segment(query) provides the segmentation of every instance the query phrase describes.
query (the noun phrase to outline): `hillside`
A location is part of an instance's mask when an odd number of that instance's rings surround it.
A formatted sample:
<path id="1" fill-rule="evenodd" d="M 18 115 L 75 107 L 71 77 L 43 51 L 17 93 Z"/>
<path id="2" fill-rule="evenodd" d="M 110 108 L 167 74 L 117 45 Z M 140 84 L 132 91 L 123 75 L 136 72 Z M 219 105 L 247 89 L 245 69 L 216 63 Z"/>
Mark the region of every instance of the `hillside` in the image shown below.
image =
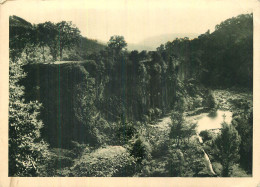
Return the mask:
<path id="1" fill-rule="evenodd" d="M 51 22 L 47 22 L 34 25 L 21 18 L 17 16 L 10 16 L 9 21 L 10 38 L 9 42 L 11 51 L 10 52 L 10 56 L 19 56 L 25 48 L 28 54 L 34 56 L 40 55 L 42 49 L 39 49 L 43 46 L 38 43 L 42 40 L 44 42 L 48 41 L 48 38 L 51 38 L 51 35 L 46 33 L 55 31 L 50 29 L 57 29 L 55 28 L 51 28 Z M 78 45 L 76 45 L 64 50 L 63 60 L 82 60 L 87 59 L 88 55 L 94 53 L 98 53 L 102 50 L 104 50 L 106 46 L 98 42 L 97 40 L 93 40 L 82 36 L 80 36 Z M 47 61 L 56 61 L 47 56 L 52 52 L 45 48 L 44 50 L 46 54 L 45 57 Z M 46 30 L 39 31 L 40 27 Z M 38 63 L 43 60 L 38 58 Z"/>
<path id="2" fill-rule="evenodd" d="M 185 78 L 193 78 L 198 80 L 208 87 L 244 87 L 252 89 L 253 87 L 253 14 L 244 14 L 226 20 L 217 25 L 215 30 L 212 34 L 208 31 L 191 40 L 187 38 L 179 38 L 168 42 L 159 46 L 158 51 L 162 56 L 164 60 L 168 60 L 170 58 L 177 58 L 180 62 L 180 66 L 185 73 Z"/>

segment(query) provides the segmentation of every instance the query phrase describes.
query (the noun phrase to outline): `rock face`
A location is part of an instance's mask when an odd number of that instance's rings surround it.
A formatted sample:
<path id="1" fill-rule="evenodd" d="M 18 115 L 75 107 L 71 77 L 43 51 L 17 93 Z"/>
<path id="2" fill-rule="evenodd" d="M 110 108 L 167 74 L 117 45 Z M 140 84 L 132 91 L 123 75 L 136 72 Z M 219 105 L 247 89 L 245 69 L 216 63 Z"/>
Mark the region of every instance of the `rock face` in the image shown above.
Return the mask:
<path id="1" fill-rule="evenodd" d="M 95 77 L 95 70 L 91 69 L 91 64 L 96 63 L 92 61 L 82 61 L 78 62 L 72 61 L 67 62 L 46 64 L 29 64 L 24 67 L 27 77 L 21 82 L 25 87 L 25 97 L 26 101 L 38 100 L 39 102 L 43 104 L 40 117 L 45 125 L 43 129 L 43 137 L 45 137 L 51 146 L 64 148 L 68 146 L 72 140 L 84 143 L 91 143 L 92 139 L 91 134 L 87 134 L 88 129 L 88 125 L 84 117 L 85 115 L 84 110 L 93 110 L 91 105 L 95 105 L 94 101 L 95 97 L 91 91 L 95 83 L 95 79 L 90 77 Z M 183 81 L 188 74 L 187 65 L 179 63 L 179 67 L 178 74 Z M 83 102 L 89 102 L 87 104 Z"/>
<path id="2" fill-rule="evenodd" d="M 81 62 L 83 63 L 53 64 L 34 64 L 28 65 L 24 68 L 27 73 L 27 77 L 21 82 L 25 87 L 25 99 L 28 101 L 37 100 L 43 104 L 41 111 L 41 118 L 45 125 L 43 129 L 43 137 L 46 137 L 51 146 L 65 147 L 71 140 L 84 141 L 86 137 L 85 133 L 86 131 L 85 127 L 81 124 L 77 114 L 77 109 L 82 108 L 78 96 L 80 91 L 87 100 L 88 98 L 88 91 L 86 87 L 80 85 L 83 83 L 89 83 L 90 86 L 94 81 L 87 75 L 89 75 L 84 66 L 87 62 Z"/>

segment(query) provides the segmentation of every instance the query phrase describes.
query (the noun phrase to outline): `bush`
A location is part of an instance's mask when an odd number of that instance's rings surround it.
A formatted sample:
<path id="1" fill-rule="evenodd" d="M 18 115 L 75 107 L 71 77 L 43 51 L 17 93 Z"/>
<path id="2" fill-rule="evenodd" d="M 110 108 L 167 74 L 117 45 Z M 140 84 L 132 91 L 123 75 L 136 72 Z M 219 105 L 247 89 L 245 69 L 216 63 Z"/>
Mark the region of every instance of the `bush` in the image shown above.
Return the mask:
<path id="1" fill-rule="evenodd" d="M 154 112 L 155 114 L 154 109 L 150 108 L 148 111 L 148 114 L 151 122 L 152 121 L 154 120 Z"/>
<path id="2" fill-rule="evenodd" d="M 149 123 L 149 116 L 147 115 L 143 115 L 142 120 L 145 124 Z"/>
<path id="3" fill-rule="evenodd" d="M 67 176 L 69 175 L 64 175 L 64 172 L 62 175 L 62 171 L 68 170 L 65 168 L 68 168 L 72 166 L 74 162 L 74 159 L 77 155 L 72 151 L 74 150 L 62 149 L 58 148 L 54 148 L 50 150 L 50 155 L 49 153 L 48 157 L 46 161 L 46 164 L 42 170 L 42 171 L 40 174 L 41 177 L 45 177 L 46 176 L 50 177 L 57 176 Z"/>
<path id="4" fill-rule="evenodd" d="M 165 165 L 164 160 L 151 160 L 149 161 L 146 160 L 142 161 L 142 167 L 140 173 L 137 173 L 137 176 L 144 177 L 167 177 L 167 173 L 165 169 Z"/>
<path id="5" fill-rule="evenodd" d="M 134 163 L 135 165 L 134 159 L 129 153 L 126 149 L 120 146 L 109 146 L 105 148 L 100 148 L 93 152 L 84 154 L 81 158 L 76 161 L 74 165 L 71 169 L 72 173 L 73 176 L 82 177 L 101 177 L 124 176 L 130 176 L 133 174 L 134 168 Z"/>
<path id="6" fill-rule="evenodd" d="M 78 158 L 79 156 L 80 155 L 81 155 L 84 150 L 85 152 L 90 149 L 88 147 L 86 144 L 81 144 L 75 141 L 73 141 L 71 142 L 72 146 L 72 152 L 76 155 L 74 156 Z"/>
<path id="7" fill-rule="evenodd" d="M 113 134 L 114 136 L 113 126 L 111 125 L 104 119 L 99 116 L 94 121 L 94 129 L 96 133 L 96 138 L 98 139 L 99 145 L 110 144 L 114 143 L 113 142 Z"/>
<path id="8" fill-rule="evenodd" d="M 223 169 L 222 165 L 218 162 L 212 162 L 212 166 L 214 171 L 215 171 L 216 175 L 221 176 L 221 173 Z"/>
<path id="9" fill-rule="evenodd" d="M 211 132 L 207 130 L 203 130 L 205 131 L 201 131 L 199 135 L 202 137 L 203 142 L 205 142 L 211 140 L 212 140 L 213 136 Z"/>
<path id="10" fill-rule="evenodd" d="M 183 174 L 184 160 L 184 156 L 181 150 L 177 149 L 176 150 L 172 150 L 170 151 L 166 166 L 167 172 L 168 170 L 169 175 L 175 177 L 184 175 Z"/>
<path id="11" fill-rule="evenodd" d="M 158 108 L 155 108 L 154 112 L 156 117 L 156 118 L 160 118 L 162 114 L 162 110 Z"/>
<path id="12" fill-rule="evenodd" d="M 212 93 L 210 90 L 207 90 L 206 92 L 205 90 L 205 94 L 203 104 L 205 106 L 212 109 L 215 108 L 216 108 L 216 102 Z"/>
<path id="13" fill-rule="evenodd" d="M 193 108 L 196 108 L 201 107 L 202 103 L 202 98 L 198 97 L 197 96 L 194 100 L 193 104 Z"/>
<path id="14" fill-rule="evenodd" d="M 203 152 L 201 146 L 199 145 L 194 141 L 195 142 L 190 142 L 190 144 L 176 148 L 175 146 L 171 146 L 169 149 L 169 153 L 167 156 L 167 160 L 166 169 L 168 173 L 169 176 L 178 177 L 191 177 L 208 176 L 210 175 L 207 170 L 204 160 Z"/>
<path id="15" fill-rule="evenodd" d="M 150 159 L 151 157 L 151 151 L 152 151 L 151 147 L 149 143 L 145 141 L 143 137 L 137 137 L 139 138 L 135 138 L 130 141 L 130 151 L 131 155 L 135 157 L 137 161 L 137 163 L 141 163 L 143 159 Z"/>
<path id="16" fill-rule="evenodd" d="M 63 59 L 61 60 L 68 61 L 78 61 L 82 60 L 82 59 L 79 54 L 71 53 L 70 53 L 66 56 L 68 57 L 63 57 Z"/>
<path id="17" fill-rule="evenodd" d="M 127 122 L 124 124 L 120 123 L 120 125 L 117 129 L 116 131 L 119 142 L 118 142 L 120 145 L 124 145 L 125 144 L 137 133 L 137 129 L 135 127 L 132 122 Z"/>
<path id="18" fill-rule="evenodd" d="M 240 168 L 238 164 L 236 164 L 232 166 L 231 171 L 230 177 L 249 177 L 245 170 L 244 170 L 241 168 Z"/>
<path id="19" fill-rule="evenodd" d="M 168 134 L 164 133 L 162 134 L 158 134 L 158 140 L 154 141 L 153 149 L 152 152 L 152 156 L 158 158 L 162 156 L 162 155 L 166 155 L 168 153 L 169 141 Z"/>
<path id="20" fill-rule="evenodd" d="M 55 148 L 51 150 L 54 154 L 53 157 L 54 161 L 54 165 L 55 165 L 61 168 L 67 167 L 72 165 L 73 164 L 73 160 L 76 156 L 75 152 L 74 152 L 70 150 L 58 148 Z"/>

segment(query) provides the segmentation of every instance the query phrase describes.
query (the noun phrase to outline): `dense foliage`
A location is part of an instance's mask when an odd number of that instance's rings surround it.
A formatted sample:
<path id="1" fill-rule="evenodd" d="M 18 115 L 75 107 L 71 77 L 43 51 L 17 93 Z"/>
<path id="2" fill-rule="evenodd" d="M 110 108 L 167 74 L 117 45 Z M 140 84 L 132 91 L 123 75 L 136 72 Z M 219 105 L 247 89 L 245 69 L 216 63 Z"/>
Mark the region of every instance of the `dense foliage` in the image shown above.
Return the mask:
<path id="1" fill-rule="evenodd" d="M 131 176 L 132 173 L 133 175 L 135 161 L 133 157 L 132 158 L 125 148 L 118 146 L 112 146 L 114 147 L 109 147 L 97 149 L 97 150 L 91 153 L 83 153 L 82 157 L 78 160 L 75 163 L 71 170 L 72 170 L 72 175 L 77 176 L 85 176 L 83 177 L 90 176 L 101 177 L 124 176 Z"/>
<path id="2" fill-rule="evenodd" d="M 28 176 L 42 175 L 55 176 L 170 176 L 179 177 L 245 176 L 252 174 L 252 140 L 253 122 L 252 109 L 242 100 L 226 100 L 233 105 L 234 117 L 231 124 L 224 123 L 220 132 L 203 131 L 198 134 L 196 122 L 186 120 L 187 117 L 210 111 L 214 113 L 220 106 L 216 101 L 216 97 L 210 89 L 216 87 L 226 87 L 233 86 L 252 89 L 252 14 L 229 19 L 218 25 L 213 33 L 207 32 L 192 40 L 185 38 L 179 38 L 158 47 L 156 51 L 127 51 L 127 44 L 122 36 L 112 36 L 108 42 L 107 47 L 81 36 L 79 30 L 70 22 L 53 23 L 49 22 L 33 25 L 16 16 L 10 17 L 10 97 L 9 120 L 9 175 Z M 169 117 L 167 124 L 160 122 L 160 118 Z M 43 139 L 50 143 L 49 148 Z M 28 74 L 25 78 L 23 71 Z"/>
<path id="3" fill-rule="evenodd" d="M 253 14 L 246 14 L 245 15 L 241 15 L 226 20 L 217 25 L 214 32 L 207 31 L 207 32 L 192 40 L 185 38 L 178 38 L 161 46 L 157 49 L 162 55 L 165 60 L 173 56 L 179 58 L 181 63 L 180 65 L 181 69 L 186 70 L 185 74 L 189 77 L 195 77 L 208 86 L 217 87 L 221 86 L 223 87 L 238 86 L 252 88 L 253 86 L 252 82 L 253 78 Z"/>
<path id="4" fill-rule="evenodd" d="M 222 125 L 221 134 L 216 138 L 215 142 L 216 148 L 217 146 L 218 156 L 220 161 L 223 167 L 222 176 L 226 177 L 229 176 L 230 168 L 233 164 L 237 162 L 239 158 L 239 153 L 238 155 L 239 149 L 239 147 L 241 140 L 239 135 L 235 128 L 231 125 L 226 124 L 228 123 L 223 122 Z"/>
<path id="5" fill-rule="evenodd" d="M 27 103 L 24 99 L 24 87 L 19 84 L 19 80 L 26 75 L 21 67 L 24 63 L 23 59 L 14 62 L 10 59 L 9 78 L 9 176 L 33 176 L 42 175 L 46 174 L 45 168 L 49 153 L 48 150 L 48 144 L 42 139 L 40 130 L 43 126 L 42 120 L 39 120 L 39 113 L 41 105 L 36 101 Z"/>

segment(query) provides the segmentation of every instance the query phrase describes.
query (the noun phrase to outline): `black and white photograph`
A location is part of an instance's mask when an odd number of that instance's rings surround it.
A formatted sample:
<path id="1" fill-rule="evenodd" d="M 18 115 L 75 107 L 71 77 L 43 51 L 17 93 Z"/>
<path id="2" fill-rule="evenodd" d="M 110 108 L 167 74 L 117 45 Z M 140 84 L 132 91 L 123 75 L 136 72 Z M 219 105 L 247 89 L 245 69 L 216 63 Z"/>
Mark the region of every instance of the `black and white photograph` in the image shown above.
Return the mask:
<path id="1" fill-rule="evenodd" d="M 139 1 L 108 1 L 101 3 L 92 1 L 91 6 L 87 6 L 87 2 L 77 1 L 71 6 L 66 6 L 59 0 L 53 7 L 40 2 L 29 9 L 13 9 L 8 16 L 9 33 L 8 114 L 8 177 L 122 177 L 142 178 L 146 177 L 185 178 L 253 178 L 253 172 L 253 98 L 253 60 L 254 22 L 256 18 L 252 8 L 244 0 L 237 4 L 232 1 L 213 0 L 189 1 L 164 1 L 143 0 Z"/>

